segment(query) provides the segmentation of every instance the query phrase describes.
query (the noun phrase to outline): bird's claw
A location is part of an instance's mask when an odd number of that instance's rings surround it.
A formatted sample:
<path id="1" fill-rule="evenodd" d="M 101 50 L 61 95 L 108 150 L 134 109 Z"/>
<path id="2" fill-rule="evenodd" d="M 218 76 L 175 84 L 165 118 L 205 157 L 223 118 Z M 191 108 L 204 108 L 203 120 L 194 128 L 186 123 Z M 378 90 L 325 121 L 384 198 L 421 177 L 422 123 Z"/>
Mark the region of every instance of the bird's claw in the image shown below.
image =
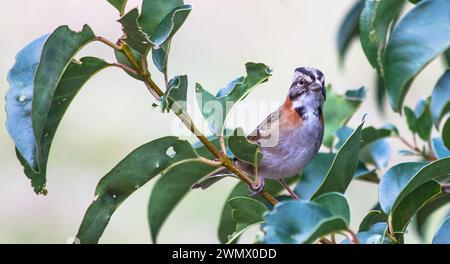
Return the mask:
<path id="1" fill-rule="evenodd" d="M 263 190 L 265 186 L 265 183 L 263 179 L 262 178 L 258 178 L 255 182 L 252 182 L 251 186 L 249 186 L 250 195 L 252 196 L 256 196 L 260 194 Z"/>

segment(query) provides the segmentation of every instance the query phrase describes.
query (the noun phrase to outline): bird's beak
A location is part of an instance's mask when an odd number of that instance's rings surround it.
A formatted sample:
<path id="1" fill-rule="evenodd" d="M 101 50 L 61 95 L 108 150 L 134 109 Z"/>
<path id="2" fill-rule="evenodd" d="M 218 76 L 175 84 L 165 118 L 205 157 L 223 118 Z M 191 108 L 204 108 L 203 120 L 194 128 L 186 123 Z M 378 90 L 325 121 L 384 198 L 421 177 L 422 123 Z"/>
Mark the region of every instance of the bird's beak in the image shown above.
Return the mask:
<path id="1" fill-rule="evenodd" d="M 322 83 L 321 85 L 320 81 L 316 80 L 318 81 L 316 81 L 309 86 L 310 90 L 313 91 L 321 91 L 323 88 Z"/>

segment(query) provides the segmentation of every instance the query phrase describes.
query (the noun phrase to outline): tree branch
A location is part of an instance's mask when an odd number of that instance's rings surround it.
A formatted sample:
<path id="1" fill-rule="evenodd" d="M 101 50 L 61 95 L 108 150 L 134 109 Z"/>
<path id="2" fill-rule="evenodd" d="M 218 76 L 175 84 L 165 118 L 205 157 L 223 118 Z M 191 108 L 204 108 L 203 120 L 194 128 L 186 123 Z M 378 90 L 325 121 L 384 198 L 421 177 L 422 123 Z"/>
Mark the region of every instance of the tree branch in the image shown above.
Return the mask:
<path id="1" fill-rule="evenodd" d="M 181 110 L 175 114 L 180 118 L 183 123 L 203 144 L 222 164 L 225 167 L 240 178 L 240 180 L 247 184 L 248 186 L 252 186 L 252 181 L 250 177 L 244 172 L 238 168 L 234 166 L 233 162 L 226 155 L 226 153 L 223 153 L 216 148 L 207 138 L 203 133 L 196 128 L 190 116 L 186 112 Z M 163 92 L 154 81 L 150 78 L 149 74 L 145 74 L 145 72 L 139 64 L 136 59 L 131 52 L 127 44 L 123 42 L 120 45 L 120 49 L 136 69 L 138 73 L 142 78 L 142 79 L 150 93 L 158 100 L 163 96 Z M 260 195 L 270 203 L 275 206 L 278 202 L 275 198 L 266 191 L 262 191 Z M 182 109 L 181 107 L 177 107 L 175 101 L 174 106 L 178 109 Z"/>

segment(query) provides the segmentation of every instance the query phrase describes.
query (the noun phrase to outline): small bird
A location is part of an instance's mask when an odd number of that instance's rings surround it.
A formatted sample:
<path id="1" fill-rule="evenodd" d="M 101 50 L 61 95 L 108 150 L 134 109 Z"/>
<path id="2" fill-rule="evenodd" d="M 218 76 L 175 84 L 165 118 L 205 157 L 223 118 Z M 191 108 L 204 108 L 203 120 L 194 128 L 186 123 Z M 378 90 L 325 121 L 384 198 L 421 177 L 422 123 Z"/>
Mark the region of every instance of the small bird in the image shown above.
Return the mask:
<path id="1" fill-rule="evenodd" d="M 251 164 L 235 159 L 233 164 L 250 175 L 254 175 L 256 180 L 250 189 L 252 195 L 259 194 L 264 187 L 264 178 L 278 180 L 294 199 L 299 199 L 286 182 L 285 179 L 299 174 L 314 157 L 320 148 L 323 139 L 324 129 L 323 106 L 326 99 L 325 77 L 319 69 L 305 67 L 300 67 L 295 70 L 294 78 L 286 99 L 281 107 L 271 114 L 251 133 L 246 137 L 249 141 L 258 145 L 263 157 L 259 163 L 257 169 Z M 205 189 L 225 175 L 230 174 L 225 168 L 220 168 L 206 177 L 209 181 L 201 180 L 191 187 Z"/>

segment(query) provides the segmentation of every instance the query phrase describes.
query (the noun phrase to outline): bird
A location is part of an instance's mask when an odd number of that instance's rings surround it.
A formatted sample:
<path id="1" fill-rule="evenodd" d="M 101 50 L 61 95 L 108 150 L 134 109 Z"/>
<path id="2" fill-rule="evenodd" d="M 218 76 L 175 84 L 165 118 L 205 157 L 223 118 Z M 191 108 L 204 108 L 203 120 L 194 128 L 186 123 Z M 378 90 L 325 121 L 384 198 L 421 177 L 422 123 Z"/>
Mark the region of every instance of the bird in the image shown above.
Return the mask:
<path id="1" fill-rule="evenodd" d="M 252 164 L 233 158 L 234 165 L 248 174 L 254 176 L 255 180 L 249 188 L 252 196 L 259 194 L 264 188 L 264 179 L 270 179 L 277 180 L 295 200 L 300 198 L 287 184 L 286 179 L 298 175 L 313 159 L 319 150 L 322 143 L 324 132 L 324 123 L 323 108 L 326 98 L 325 78 L 323 72 L 313 67 L 300 67 L 295 69 L 293 79 L 286 98 L 283 104 L 266 118 L 254 131 L 247 136 L 248 141 L 258 145 L 262 158 L 256 168 Z M 230 172 L 226 168 L 222 167 L 192 185 L 193 189 L 206 188 L 225 176 L 229 176 Z"/>

